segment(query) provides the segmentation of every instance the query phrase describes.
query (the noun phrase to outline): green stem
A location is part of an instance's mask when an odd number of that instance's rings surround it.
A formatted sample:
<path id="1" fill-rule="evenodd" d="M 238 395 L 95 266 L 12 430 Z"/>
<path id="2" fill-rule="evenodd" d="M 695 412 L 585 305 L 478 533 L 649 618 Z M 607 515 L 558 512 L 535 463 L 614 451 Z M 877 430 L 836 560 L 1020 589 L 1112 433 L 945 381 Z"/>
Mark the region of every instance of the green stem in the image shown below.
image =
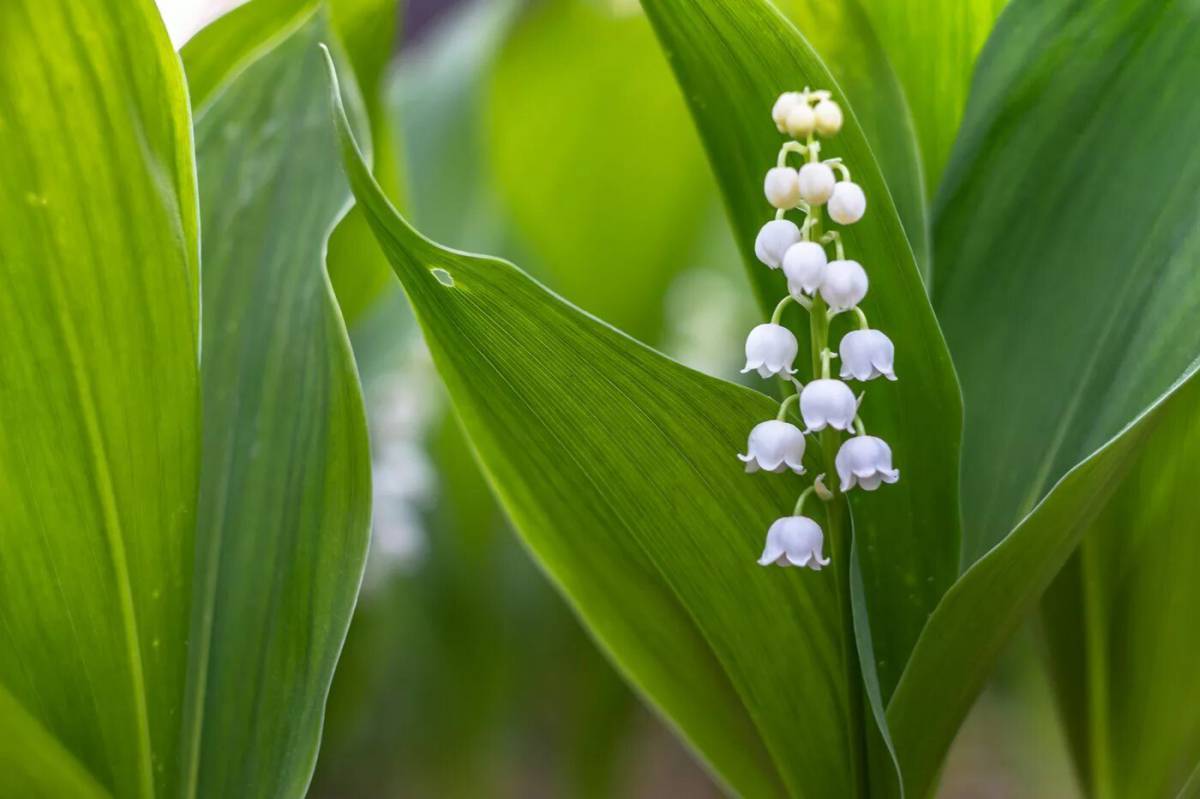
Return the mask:
<path id="1" fill-rule="evenodd" d="M 858 318 L 860 329 L 865 330 L 869 329 L 869 324 L 866 316 L 859 306 L 854 306 L 852 310 L 854 311 Z"/>
<path id="2" fill-rule="evenodd" d="M 777 422 L 785 419 L 790 408 L 798 399 L 799 395 L 796 393 L 787 397 L 781 402 L 779 410 L 776 417 Z"/>
<path id="3" fill-rule="evenodd" d="M 862 436 L 866 435 L 865 425 L 861 417 L 861 416 L 856 415 L 854 421 L 854 427 L 856 431 L 857 435 Z"/>
<path id="4" fill-rule="evenodd" d="M 803 507 L 805 501 L 808 497 L 815 489 L 815 483 L 814 483 L 803 490 L 796 501 L 793 511 L 793 516 L 798 516 L 802 515 Z"/>
<path id="5" fill-rule="evenodd" d="M 867 762 L 862 685 L 855 641 L 849 582 L 850 538 L 845 503 L 835 481 L 829 489 L 833 497 L 825 504 L 826 512 L 826 526 L 835 576 L 836 593 L 840 619 L 842 658 L 845 665 L 847 700 L 849 706 L 848 745 L 858 783 L 854 796 L 867 796 L 866 768 Z M 818 293 L 813 299 L 813 306 L 810 312 L 810 342 L 813 378 L 828 374 L 828 352 L 829 318 L 825 302 Z M 826 474 L 836 475 L 835 457 L 839 442 L 839 433 L 831 428 L 827 428 L 818 435 Z M 819 215 L 813 225 L 815 238 L 820 238 L 820 219 Z M 820 209 L 814 209 L 815 214 L 821 214 Z"/>
<path id="6" fill-rule="evenodd" d="M 770 323 L 772 324 L 779 325 L 782 315 L 788 304 L 789 304 L 795 300 L 790 294 L 786 296 L 779 302 L 774 310 L 770 319 Z"/>
<path id="7" fill-rule="evenodd" d="M 788 154 L 794 152 L 803 154 L 807 154 L 807 146 L 794 141 L 787 141 L 781 147 L 777 159 L 777 167 L 785 167 Z"/>

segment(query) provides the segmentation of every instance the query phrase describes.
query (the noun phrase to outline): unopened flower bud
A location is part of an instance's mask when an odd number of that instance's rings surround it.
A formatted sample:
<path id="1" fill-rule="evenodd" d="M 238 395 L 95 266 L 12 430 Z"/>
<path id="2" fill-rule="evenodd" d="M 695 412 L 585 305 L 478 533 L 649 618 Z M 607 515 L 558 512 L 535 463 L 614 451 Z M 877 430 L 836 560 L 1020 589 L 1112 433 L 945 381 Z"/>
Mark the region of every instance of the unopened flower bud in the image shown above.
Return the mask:
<path id="1" fill-rule="evenodd" d="M 772 118 L 777 128 L 781 133 L 787 131 L 786 122 L 791 111 L 798 106 L 810 107 L 801 92 L 785 92 L 779 96 L 772 109 Z"/>
<path id="2" fill-rule="evenodd" d="M 827 206 L 830 217 L 836 222 L 843 225 L 853 224 L 861 219 L 865 212 L 866 206 L 866 199 L 863 191 L 858 184 L 848 181 L 839 181 L 834 187 Z"/>
<path id="3" fill-rule="evenodd" d="M 801 414 L 809 431 L 819 431 L 829 427 L 839 430 L 846 430 L 851 427 L 857 412 L 857 401 L 851 389 L 842 381 L 831 379 L 816 379 L 805 385 L 801 392 L 799 401 Z"/>
<path id="4" fill-rule="evenodd" d="M 892 468 L 892 453 L 890 447 L 881 439 L 875 436 L 861 435 L 845 440 L 835 458 L 835 464 L 840 480 L 840 487 L 843 492 L 848 491 L 857 484 L 867 491 L 873 491 L 882 483 L 896 483 L 899 478 L 899 471 Z"/>
<path id="5" fill-rule="evenodd" d="M 833 101 L 827 99 L 819 102 L 814 109 L 816 131 L 823 136 L 833 136 L 839 132 L 843 123 L 843 115 L 839 105 Z"/>
<path id="6" fill-rule="evenodd" d="M 807 567 L 817 572 L 831 561 L 823 555 L 823 533 L 819 525 L 813 520 L 804 516 L 791 516 L 778 519 L 769 528 L 763 553 L 757 563 L 764 566 L 769 565 Z"/>
<path id="7" fill-rule="evenodd" d="M 747 472 L 755 472 L 760 469 L 770 472 L 779 473 L 789 469 L 798 474 L 803 474 L 805 470 L 802 463 L 806 445 L 804 434 L 797 426 L 783 420 L 768 420 L 758 424 L 752 429 L 748 439 L 747 453 L 738 455 L 739 459 L 745 463 Z"/>
<path id="8" fill-rule="evenodd" d="M 764 183 L 764 193 L 770 204 L 774 207 L 780 209 L 791 209 L 797 205 L 801 197 L 799 187 L 797 171 L 790 167 L 774 167 L 767 172 Z"/>
<path id="9" fill-rule="evenodd" d="M 784 273 L 787 279 L 789 292 L 794 296 L 805 294 L 812 295 L 821 285 L 827 261 L 825 250 L 820 244 L 812 241 L 797 241 L 785 252 L 782 263 Z"/>
<path id="10" fill-rule="evenodd" d="M 792 107 L 786 118 L 786 127 L 787 133 L 797 140 L 808 137 L 815 130 L 816 118 L 813 109 L 806 101 Z"/>
<path id="11" fill-rule="evenodd" d="M 832 312 L 840 312 L 854 307 L 860 303 L 867 293 L 868 279 L 865 270 L 856 260 L 836 260 L 828 263 L 819 290 L 821 296 L 829 306 Z"/>
<path id="12" fill-rule="evenodd" d="M 854 379 L 865 381 L 882 376 L 893 381 L 897 379 L 894 373 L 894 344 L 885 334 L 878 330 L 866 329 L 851 331 L 843 337 L 839 346 L 842 379 Z"/>
<path id="13" fill-rule="evenodd" d="M 834 191 L 835 179 L 833 171 L 828 165 L 821 163 L 807 163 L 801 167 L 798 173 L 798 193 L 800 198 L 810 205 L 820 205 L 826 202 Z"/>
<path id="14" fill-rule="evenodd" d="M 779 374 L 790 375 L 795 372 L 793 363 L 798 351 L 798 342 L 793 333 L 785 327 L 771 323 L 764 323 L 755 327 L 748 336 L 745 344 L 746 364 L 742 371 L 743 374 L 755 369 L 763 379 Z"/>
<path id="15" fill-rule="evenodd" d="M 755 253 L 757 258 L 767 266 L 773 269 L 779 269 L 787 249 L 800 240 L 801 234 L 799 227 L 789 220 L 782 219 L 768 221 L 760 230 L 755 241 Z"/>

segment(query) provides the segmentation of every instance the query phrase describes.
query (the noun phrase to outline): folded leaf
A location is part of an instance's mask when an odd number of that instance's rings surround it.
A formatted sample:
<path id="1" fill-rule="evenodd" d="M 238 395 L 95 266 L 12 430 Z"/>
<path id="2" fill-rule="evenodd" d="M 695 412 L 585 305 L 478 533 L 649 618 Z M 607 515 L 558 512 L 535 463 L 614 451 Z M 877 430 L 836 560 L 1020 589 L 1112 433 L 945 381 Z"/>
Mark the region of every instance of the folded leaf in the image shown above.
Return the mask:
<path id="1" fill-rule="evenodd" d="M 424 239 L 395 214 L 363 165 L 343 116 L 339 116 L 344 158 L 353 188 L 412 303 L 440 372 L 496 492 L 534 554 L 627 678 L 670 719 L 732 789 L 745 795 L 860 795 L 857 737 L 831 572 L 800 574 L 755 565 L 767 525 L 794 502 L 794 481 L 746 476 L 735 456 L 753 423 L 774 413 L 775 403 L 756 393 L 703 376 L 672 362 L 558 299 L 508 263 L 446 250 Z"/>
<path id="2" fill-rule="evenodd" d="M 328 688 L 356 598 L 367 545 L 370 498 L 369 452 L 358 378 L 341 317 L 322 263 L 326 239 L 346 206 L 350 194 L 337 161 L 326 156 L 336 141 L 328 112 L 319 42 L 331 38 L 324 15 L 310 15 L 221 87 L 196 118 L 197 155 L 204 242 L 203 291 L 203 453 L 188 704 L 184 716 L 187 764 L 181 793 L 186 796 L 302 795 L 312 772 Z M 204 47 L 222 48 L 221 39 L 205 39 Z"/>
<path id="3" fill-rule="evenodd" d="M 13 0 L 0 4 L 0 152 L 5 153 L 0 197 L 0 516 L 0 689 L 6 696 L 0 738 L 19 747 L 24 762 L 77 760 L 77 784 L 94 783 L 121 797 L 147 797 L 172 790 L 177 780 L 179 718 L 184 682 L 199 448 L 198 279 L 197 213 L 186 94 L 179 66 L 156 10 L 150 0 Z M 22 784 L 31 793 L 61 792 L 65 775 L 47 771 Z"/>
<path id="4" fill-rule="evenodd" d="M 859 0 L 870 19 L 888 60 L 894 68 L 911 111 L 921 155 L 927 195 L 932 197 L 937 191 L 967 103 L 974 63 L 1007 0 Z"/>

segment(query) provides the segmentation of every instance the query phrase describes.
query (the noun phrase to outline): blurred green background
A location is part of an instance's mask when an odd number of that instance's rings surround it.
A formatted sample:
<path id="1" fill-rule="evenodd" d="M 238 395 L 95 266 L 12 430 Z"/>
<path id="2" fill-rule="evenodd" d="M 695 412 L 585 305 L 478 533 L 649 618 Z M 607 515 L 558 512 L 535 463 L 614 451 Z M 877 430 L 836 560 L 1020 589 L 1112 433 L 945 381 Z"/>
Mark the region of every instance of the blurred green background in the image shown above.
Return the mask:
<path id="1" fill-rule="evenodd" d="M 372 546 L 362 593 L 330 697 L 312 797 L 716 797 L 720 792 L 672 734 L 626 687 L 525 552 L 499 510 L 447 403 L 414 323 L 397 336 L 395 318 L 410 316 L 397 284 L 390 284 L 351 327 L 371 419 L 375 500 Z M 403 9 L 397 51 L 381 88 L 394 140 L 375 144 L 397 156 L 383 161 L 398 200 L 418 228 L 442 244 L 512 259 L 573 303 L 694 367 L 729 380 L 738 374 L 741 333 L 756 321 L 756 307 L 723 215 L 717 191 L 679 90 L 635 0 L 477 0 L 466 2 L 417 1 Z M 1037 654 L 1039 631 L 1031 626 L 1016 640 L 961 733 L 945 769 L 941 797 L 1067 797 L 1078 794 Z M 230 3 L 206 0 L 160 0 L 176 42 Z"/>

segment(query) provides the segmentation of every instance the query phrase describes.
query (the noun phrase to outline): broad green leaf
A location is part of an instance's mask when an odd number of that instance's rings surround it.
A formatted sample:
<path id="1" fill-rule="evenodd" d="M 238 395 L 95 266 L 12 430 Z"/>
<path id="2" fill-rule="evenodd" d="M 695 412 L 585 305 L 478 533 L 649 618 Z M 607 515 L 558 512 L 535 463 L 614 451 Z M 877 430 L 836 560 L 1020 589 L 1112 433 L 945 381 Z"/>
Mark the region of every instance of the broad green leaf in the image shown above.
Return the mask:
<path id="1" fill-rule="evenodd" d="M 972 565 L 947 593 L 924 630 L 888 708 L 888 720 L 910 796 L 927 796 L 953 737 L 981 689 L 1006 642 L 1023 621 L 1102 510 L 1107 498 L 1146 449 L 1145 443 L 1159 425 L 1169 429 L 1182 417 L 1190 416 L 1200 398 L 1200 379 L 1193 377 L 1178 390 L 1147 411 L 1098 452 L 1064 476 L 1052 492 L 989 554 Z"/>
<path id="2" fill-rule="evenodd" d="M 916 131 L 921 157 L 927 195 L 933 196 L 938 188 L 960 125 L 971 85 L 971 76 L 976 59 L 1007 0 L 858 0 L 866 12 L 903 89 Z"/>
<path id="3" fill-rule="evenodd" d="M 6 698 L 0 735 L 25 763 L 76 760 L 75 782 L 97 784 L 121 797 L 147 797 L 173 789 L 177 778 L 179 723 L 185 671 L 199 444 L 195 429 L 199 412 L 197 216 L 187 100 L 178 62 L 150 0 L 8 0 L 0 5 L 0 147 L 4 160 L 0 194 L 0 473 L 0 684 Z M 66 774 L 25 771 L 23 790 L 52 794 L 63 788 Z"/>
<path id="4" fill-rule="evenodd" d="M 1121 485 L 1129 468 L 1153 468 L 1153 448 L 1142 450 L 1141 441 L 1156 421 L 1193 413 L 1200 332 L 1192 322 L 1200 305 L 1200 281 L 1196 281 L 1196 202 L 1200 187 L 1200 164 L 1190 144 L 1197 117 L 1184 58 L 1195 64 L 1200 30 L 1193 13 L 1177 6 L 1017 2 L 1007 11 L 980 63 L 974 96 L 935 219 L 937 273 L 935 299 L 962 377 L 968 413 L 964 471 L 968 564 L 998 539 L 1000 543 L 969 569 L 946 597 L 920 642 L 888 712 L 909 786 L 926 787 L 1002 644 Z M 1153 93 L 1142 89 L 1149 75 L 1155 78 Z"/>
<path id="5" fill-rule="evenodd" d="M 717 196 L 679 91 L 658 51 L 651 28 L 642 13 L 615 10 L 590 0 L 553 0 L 528 9 L 511 30 L 492 69 L 487 94 L 485 164 L 474 167 L 492 172 L 498 195 L 511 215 L 515 232 L 541 264 L 550 282 L 575 303 L 635 336 L 649 341 L 660 335 L 664 294 L 675 275 L 691 265 L 692 250 Z"/>
<path id="6" fill-rule="evenodd" d="M 848 642 L 841 636 L 832 570 L 798 579 L 788 571 L 760 569 L 754 562 L 768 523 L 794 500 L 794 481 L 747 478 L 734 457 L 752 423 L 773 412 L 775 403 L 753 392 L 700 375 L 670 361 L 560 300 L 507 263 L 444 249 L 419 236 L 391 209 L 362 162 L 341 116 L 344 157 L 353 187 L 409 297 L 460 417 L 500 499 L 531 549 L 626 677 L 671 720 L 733 790 L 745 795 L 861 795 L 856 687 L 847 684 Z"/>
<path id="7" fill-rule="evenodd" d="M 775 4 L 797 27 L 821 57 L 854 107 L 856 117 L 876 158 L 914 253 L 918 267 L 926 284 L 930 283 L 931 259 L 926 194 L 915 130 L 903 89 L 859 0 L 832 3 L 825 0 L 775 0 Z"/>
<path id="8" fill-rule="evenodd" d="M 871 494 L 857 493 L 851 500 L 882 698 L 886 700 L 927 617 L 957 573 L 959 534 L 957 487 L 961 408 L 953 369 L 914 263 L 912 253 L 866 139 L 849 107 L 845 127 L 828 145 L 828 155 L 843 156 L 868 197 L 868 215 L 854 227 L 842 229 L 848 255 L 863 263 L 872 285 L 863 306 L 873 326 L 886 331 L 896 344 L 898 383 L 868 386 L 862 412 L 869 430 L 890 442 L 903 480 Z M 762 181 L 783 140 L 771 121 L 770 110 L 780 90 L 799 86 L 828 87 L 844 102 L 842 91 L 794 27 L 764 2 L 744 0 L 645 0 L 644 4 L 687 97 L 725 197 L 735 234 L 766 310 L 787 293 L 783 277 L 761 265 L 753 255 L 753 243 L 760 226 L 773 215 L 762 194 Z"/>
<path id="9" fill-rule="evenodd" d="M 1174 796 L 1200 758 L 1200 717 L 1180 709 L 1200 707 L 1200 627 L 1194 622 L 1200 609 L 1200 583 L 1194 577 L 1200 558 L 1200 536 L 1196 535 L 1200 504 L 1190 483 L 1200 471 L 1200 415 L 1194 389 L 1190 404 L 1183 404 L 1153 431 L 1132 473 L 1125 478 L 1043 603 L 1057 692 L 1064 707 L 1073 753 L 1090 796 Z"/>
<path id="10" fill-rule="evenodd" d="M 200 108 L 209 102 L 214 94 L 234 75 L 275 46 L 311 14 L 316 4 L 315 0 L 253 0 L 231 10 L 197 32 L 181 49 L 180 56 L 184 63 L 189 95 L 193 108 Z"/>
<path id="11" fill-rule="evenodd" d="M 197 161 L 205 247 L 203 274 L 203 454 L 188 704 L 184 717 L 187 764 L 181 793 L 186 796 L 302 795 L 315 759 L 327 691 L 355 601 L 367 544 L 370 497 L 369 453 L 357 375 L 345 330 L 321 260 L 327 238 L 350 196 L 337 161 L 326 156 L 336 144 L 328 114 L 320 42 L 331 38 L 324 16 L 311 16 L 216 92 L 196 114 Z"/>
<path id="12" fill-rule="evenodd" d="M 252 0 L 227 13 L 196 34 L 182 49 L 193 106 L 201 107 L 228 78 L 275 46 L 320 5 L 328 5 L 332 28 L 347 54 L 363 97 L 374 147 L 375 171 L 392 197 L 399 196 L 400 177 L 389 116 L 384 109 L 384 74 L 398 26 L 401 0 Z M 361 315 L 393 281 L 388 264 L 376 254 L 366 223 L 353 210 L 342 219 L 329 243 L 329 270 L 344 315 L 352 321 Z"/>
<path id="13" fill-rule="evenodd" d="M 1200 68 L 1200 26 L 1194 14 L 1176 5 L 1129 3 L 1083 8 L 1062 2 L 1014 2 L 981 60 L 976 102 L 971 106 L 937 211 L 935 301 L 961 377 L 968 413 L 964 446 L 965 563 L 970 563 L 1001 538 L 1068 468 L 1081 461 L 1174 383 L 1200 353 L 1200 284 L 1195 267 L 1200 251 L 1196 206 L 1200 193 L 1200 159 L 1191 136 L 1200 120 L 1200 106 L 1192 102 L 1191 76 Z M 1154 76 L 1155 91 L 1143 90 L 1147 76 Z"/>

